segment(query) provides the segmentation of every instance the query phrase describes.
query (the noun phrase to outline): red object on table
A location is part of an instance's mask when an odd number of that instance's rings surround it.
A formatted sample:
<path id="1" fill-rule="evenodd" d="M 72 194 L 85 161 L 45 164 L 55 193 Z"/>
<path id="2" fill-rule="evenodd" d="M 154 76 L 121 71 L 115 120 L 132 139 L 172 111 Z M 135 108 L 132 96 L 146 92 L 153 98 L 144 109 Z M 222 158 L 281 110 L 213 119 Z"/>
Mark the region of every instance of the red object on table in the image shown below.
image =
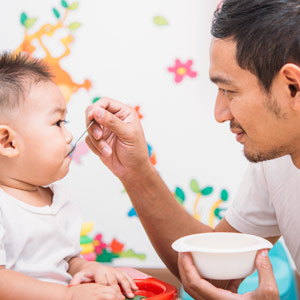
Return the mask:
<path id="1" fill-rule="evenodd" d="M 169 284 L 152 277 L 150 277 L 146 279 L 136 279 L 134 280 L 139 289 L 135 291 L 135 295 L 144 296 L 148 298 L 148 299 L 157 300 L 176 300 L 177 298 L 177 292 L 175 287 Z"/>
<path id="2" fill-rule="evenodd" d="M 136 295 L 143 296 L 153 300 L 177 300 L 177 291 L 175 287 L 167 283 L 157 279 L 135 269 L 131 268 L 118 268 L 132 277 L 139 289 L 133 293 Z"/>

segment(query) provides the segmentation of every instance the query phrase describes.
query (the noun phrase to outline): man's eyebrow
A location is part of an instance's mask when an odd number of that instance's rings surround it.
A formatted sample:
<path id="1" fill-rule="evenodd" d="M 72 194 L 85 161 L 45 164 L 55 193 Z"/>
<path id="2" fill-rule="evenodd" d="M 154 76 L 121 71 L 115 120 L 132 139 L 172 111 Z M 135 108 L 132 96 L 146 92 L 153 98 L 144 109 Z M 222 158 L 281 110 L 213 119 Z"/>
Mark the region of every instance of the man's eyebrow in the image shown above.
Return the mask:
<path id="1" fill-rule="evenodd" d="M 219 76 L 211 76 L 210 79 L 213 83 L 217 84 L 219 83 L 227 85 L 234 85 L 234 82 L 232 80 Z"/>

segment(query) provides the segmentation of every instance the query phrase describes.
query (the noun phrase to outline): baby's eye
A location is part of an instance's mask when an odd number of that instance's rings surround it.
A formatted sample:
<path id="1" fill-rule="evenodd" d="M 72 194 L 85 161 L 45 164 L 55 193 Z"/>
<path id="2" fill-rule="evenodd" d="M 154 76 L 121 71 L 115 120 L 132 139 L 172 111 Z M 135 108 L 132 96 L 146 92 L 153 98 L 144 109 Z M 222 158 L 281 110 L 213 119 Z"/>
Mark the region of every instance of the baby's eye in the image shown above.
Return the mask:
<path id="1" fill-rule="evenodd" d="M 55 125 L 59 127 L 61 127 L 62 124 L 65 124 L 69 122 L 66 120 L 60 120 L 56 122 Z"/>

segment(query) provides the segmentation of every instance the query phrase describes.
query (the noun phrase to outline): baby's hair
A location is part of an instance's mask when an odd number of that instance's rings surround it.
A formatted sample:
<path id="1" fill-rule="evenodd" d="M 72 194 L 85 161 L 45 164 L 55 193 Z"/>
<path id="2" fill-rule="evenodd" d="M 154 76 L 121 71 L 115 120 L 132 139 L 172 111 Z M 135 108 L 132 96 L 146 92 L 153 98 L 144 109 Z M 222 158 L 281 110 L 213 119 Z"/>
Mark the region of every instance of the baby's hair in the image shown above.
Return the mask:
<path id="1" fill-rule="evenodd" d="M 0 109 L 2 112 L 14 108 L 20 104 L 20 100 L 24 98 L 28 88 L 28 85 L 42 81 L 51 81 L 52 75 L 49 70 L 49 68 L 42 60 L 35 58 L 30 57 L 27 53 L 22 53 L 14 54 L 16 53 L 3 52 L 0 56 Z"/>

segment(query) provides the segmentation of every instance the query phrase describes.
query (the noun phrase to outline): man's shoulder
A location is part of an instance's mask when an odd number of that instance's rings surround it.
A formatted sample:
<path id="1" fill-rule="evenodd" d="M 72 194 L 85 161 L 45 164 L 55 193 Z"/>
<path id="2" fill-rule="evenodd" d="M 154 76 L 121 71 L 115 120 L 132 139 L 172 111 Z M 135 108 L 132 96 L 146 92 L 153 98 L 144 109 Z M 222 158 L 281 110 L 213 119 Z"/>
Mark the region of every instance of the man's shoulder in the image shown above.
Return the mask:
<path id="1" fill-rule="evenodd" d="M 286 193 L 286 191 L 291 189 L 294 190 L 298 189 L 300 186 L 300 170 L 293 163 L 292 158 L 288 155 L 279 158 L 268 161 L 263 162 L 263 165 L 262 165 L 264 177 L 268 186 L 269 192 L 273 191 L 277 193 Z"/>
<path id="2" fill-rule="evenodd" d="M 287 171 L 294 172 L 300 171 L 293 163 L 292 159 L 291 159 L 290 155 L 286 155 L 279 158 L 274 159 L 262 162 L 262 166 L 265 171 L 272 172 L 277 171 L 281 171 L 280 173 L 282 173 L 282 171 Z"/>

